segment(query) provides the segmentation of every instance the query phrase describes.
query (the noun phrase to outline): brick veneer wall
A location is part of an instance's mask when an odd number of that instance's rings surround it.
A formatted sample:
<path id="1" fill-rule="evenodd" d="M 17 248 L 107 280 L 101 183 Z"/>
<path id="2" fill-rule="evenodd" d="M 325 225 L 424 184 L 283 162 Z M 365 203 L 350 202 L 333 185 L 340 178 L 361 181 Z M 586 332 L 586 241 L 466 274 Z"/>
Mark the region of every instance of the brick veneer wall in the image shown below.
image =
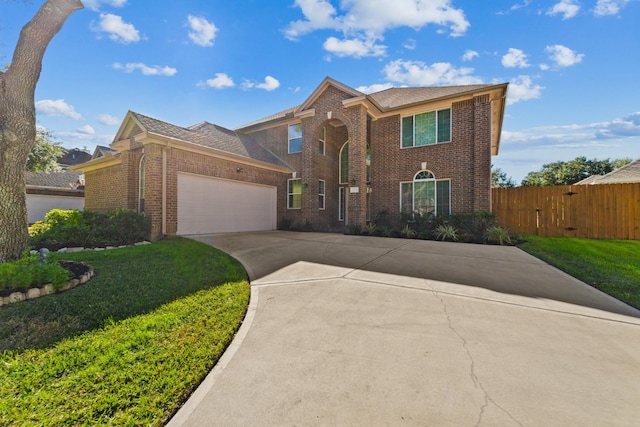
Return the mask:
<path id="1" fill-rule="evenodd" d="M 372 217 L 384 210 L 394 213 L 400 210 L 400 182 L 413 181 L 414 175 L 422 169 L 421 163 L 426 161 L 426 169 L 431 171 L 437 179 L 451 179 L 451 207 L 453 213 L 469 212 L 480 210 L 490 210 L 490 119 L 491 109 L 489 96 L 455 103 L 452 106 L 452 142 L 409 148 L 400 148 L 401 120 L 400 115 L 377 120 L 372 123 L 372 151 L 371 155 L 372 173 Z"/>
<path id="2" fill-rule="evenodd" d="M 125 174 L 121 164 L 110 167 L 85 173 L 85 209 L 98 212 L 105 212 L 120 207 L 129 208 L 126 195 L 127 190 L 123 182 Z"/>

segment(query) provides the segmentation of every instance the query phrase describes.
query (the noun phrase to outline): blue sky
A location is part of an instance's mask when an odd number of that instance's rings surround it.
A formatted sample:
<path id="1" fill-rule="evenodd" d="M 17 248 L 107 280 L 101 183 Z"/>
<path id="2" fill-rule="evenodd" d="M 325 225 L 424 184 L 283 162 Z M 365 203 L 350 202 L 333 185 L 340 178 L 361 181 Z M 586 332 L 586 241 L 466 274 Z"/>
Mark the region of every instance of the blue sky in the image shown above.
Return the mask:
<path id="1" fill-rule="evenodd" d="M 302 103 L 326 75 L 367 93 L 393 86 L 423 86 L 510 82 L 500 153 L 492 162 L 519 182 L 528 172 L 540 169 L 544 163 L 584 156 L 596 158 L 640 157 L 640 25 L 640 0 L 296 0 L 176 1 L 84 0 L 85 9 L 74 13 L 53 41 L 45 55 L 41 77 L 36 91 L 37 121 L 56 135 L 66 148 L 109 145 L 128 109 L 186 127 L 206 120 L 231 129 Z M 44 2 L 0 1 L 0 64 L 9 64 L 21 28 Z"/>

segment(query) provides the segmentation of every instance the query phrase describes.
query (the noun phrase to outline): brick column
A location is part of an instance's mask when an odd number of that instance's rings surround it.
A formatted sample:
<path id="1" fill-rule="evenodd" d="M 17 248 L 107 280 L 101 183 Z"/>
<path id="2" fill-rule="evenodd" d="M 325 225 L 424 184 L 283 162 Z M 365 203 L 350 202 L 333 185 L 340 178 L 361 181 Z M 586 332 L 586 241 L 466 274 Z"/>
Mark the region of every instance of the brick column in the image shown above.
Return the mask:
<path id="1" fill-rule="evenodd" d="M 367 137 L 366 133 L 367 127 L 367 113 L 365 108 L 361 106 L 357 106 L 347 109 L 348 113 L 351 118 L 351 125 L 348 129 L 349 135 L 349 185 L 350 187 L 348 195 L 348 221 L 349 225 L 359 225 L 362 227 L 366 227 L 366 193 L 367 189 L 366 174 L 366 159 Z M 351 189 L 355 189 L 358 192 L 352 192 Z"/>
<path id="2" fill-rule="evenodd" d="M 491 183 L 491 108 L 489 95 L 484 95 L 479 97 L 474 98 L 474 160 L 474 186 L 473 207 L 474 211 L 490 211 Z"/>
<path id="3" fill-rule="evenodd" d="M 302 209 L 301 211 L 303 224 L 307 222 L 315 226 L 319 223 L 318 189 L 318 161 L 317 136 L 318 128 L 314 123 L 313 118 L 302 119 L 302 135 L 303 139 L 302 146 L 302 168 L 301 172 L 302 184 Z"/>
<path id="4" fill-rule="evenodd" d="M 145 163 L 145 215 L 149 218 L 151 225 L 150 236 L 151 240 L 157 240 L 162 237 L 162 146 L 155 144 L 149 144 L 144 147 Z"/>

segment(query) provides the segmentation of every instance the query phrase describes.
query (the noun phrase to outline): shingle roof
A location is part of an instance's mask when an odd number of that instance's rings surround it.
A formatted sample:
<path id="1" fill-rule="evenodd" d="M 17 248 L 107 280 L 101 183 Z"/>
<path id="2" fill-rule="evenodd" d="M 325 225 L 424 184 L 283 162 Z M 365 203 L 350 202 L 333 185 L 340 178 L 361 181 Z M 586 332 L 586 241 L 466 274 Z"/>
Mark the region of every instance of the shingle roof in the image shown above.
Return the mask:
<path id="1" fill-rule="evenodd" d="M 370 94 L 366 96 L 380 107 L 383 112 L 410 106 L 421 103 L 474 92 L 496 86 L 495 84 L 477 84 L 473 85 L 444 86 L 430 87 L 413 87 L 391 88 Z M 292 116 L 299 111 L 302 105 L 300 105 L 244 125 L 237 129 L 240 130 L 261 124 L 284 118 L 288 116 Z M 353 92 L 358 92 L 354 88 Z"/>
<path id="2" fill-rule="evenodd" d="M 640 159 L 638 159 L 609 173 L 604 175 L 593 175 L 577 183 L 579 185 L 609 184 L 616 183 L 629 183 L 640 182 Z"/>
<path id="3" fill-rule="evenodd" d="M 132 114 L 148 132 L 211 148 L 240 156 L 281 166 L 288 166 L 286 163 L 268 150 L 248 138 L 242 136 L 231 130 L 207 122 L 203 122 L 193 126 L 186 128 L 170 124 L 135 112 L 131 112 Z"/>
<path id="4" fill-rule="evenodd" d="M 63 155 L 56 160 L 61 165 L 67 166 L 76 165 L 91 160 L 92 156 L 91 154 L 87 152 L 80 149 L 74 148 L 66 151 Z"/>
<path id="5" fill-rule="evenodd" d="M 109 147 L 98 145 L 95 150 L 91 159 L 95 159 L 98 158 L 103 157 L 108 154 L 114 154 L 118 152 L 117 150 L 114 150 Z"/>
<path id="6" fill-rule="evenodd" d="M 71 188 L 70 184 L 78 182 L 82 172 L 78 171 L 66 170 L 61 172 L 45 173 L 25 172 L 26 184 L 29 186 L 48 187 L 69 189 Z"/>
<path id="7" fill-rule="evenodd" d="M 370 94 L 369 97 L 382 107 L 385 111 L 420 103 L 476 91 L 490 87 L 495 85 L 487 84 L 480 84 L 476 85 L 447 86 L 433 87 L 416 87 L 392 88 Z"/>

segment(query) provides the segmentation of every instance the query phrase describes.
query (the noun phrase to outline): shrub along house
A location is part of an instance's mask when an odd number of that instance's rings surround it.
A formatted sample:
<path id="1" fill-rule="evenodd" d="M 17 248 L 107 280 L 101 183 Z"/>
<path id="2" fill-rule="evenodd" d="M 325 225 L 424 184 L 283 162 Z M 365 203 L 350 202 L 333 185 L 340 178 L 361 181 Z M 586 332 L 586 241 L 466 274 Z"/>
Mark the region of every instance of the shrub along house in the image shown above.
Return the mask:
<path id="1" fill-rule="evenodd" d="M 350 225 L 363 225 L 381 211 L 445 214 L 490 210 L 491 156 L 498 153 L 508 84 L 466 85 L 462 86 L 394 88 L 367 95 L 327 77 L 301 105 L 251 123 L 233 131 L 206 122 L 184 128 L 129 111 L 110 147 L 116 151 L 78 166 L 85 174 L 85 208 L 102 211 L 123 207 L 143 211 L 151 218 L 152 237 L 237 231 L 272 230 L 282 220 L 311 225 L 315 230 L 333 229 Z"/>

